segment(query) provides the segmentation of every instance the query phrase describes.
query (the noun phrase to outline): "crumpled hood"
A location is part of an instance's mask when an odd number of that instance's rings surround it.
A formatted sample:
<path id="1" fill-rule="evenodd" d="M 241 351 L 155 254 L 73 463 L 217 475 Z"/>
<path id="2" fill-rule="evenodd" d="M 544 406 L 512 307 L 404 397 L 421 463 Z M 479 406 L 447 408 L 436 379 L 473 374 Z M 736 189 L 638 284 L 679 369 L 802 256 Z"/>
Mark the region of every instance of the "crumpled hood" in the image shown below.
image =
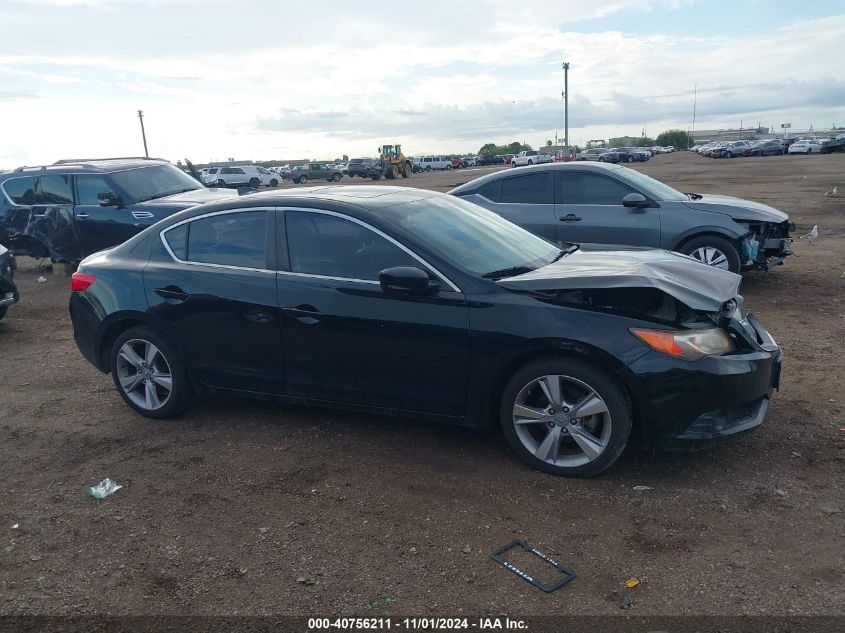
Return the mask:
<path id="1" fill-rule="evenodd" d="M 699 200 L 692 200 L 684 204 L 690 207 L 699 210 L 716 212 L 728 215 L 735 219 L 742 220 L 762 221 L 779 223 L 788 220 L 788 215 L 774 208 L 767 205 L 743 199 L 727 196 L 700 194 L 704 197 Z"/>
<path id="2" fill-rule="evenodd" d="M 539 290 L 625 288 L 638 287 L 659 289 L 696 311 L 719 312 L 723 303 L 737 297 L 742 276 L 709 266 L 689 257 L 672 252 L 659 250 L 611 251 L 589 251 L 579 250 L 554 263 L 523 275 L 498 280 L 501 286 L 515 290 Z"/>
<path id="3" fill-rule="evenodd" d="M 238 196 L 237 190 L 222 188 L 199 188 L 199 189 L 154 199 L 140 204 L 147 205 L 184 205 L 185 208 L 201 204 Z"/>

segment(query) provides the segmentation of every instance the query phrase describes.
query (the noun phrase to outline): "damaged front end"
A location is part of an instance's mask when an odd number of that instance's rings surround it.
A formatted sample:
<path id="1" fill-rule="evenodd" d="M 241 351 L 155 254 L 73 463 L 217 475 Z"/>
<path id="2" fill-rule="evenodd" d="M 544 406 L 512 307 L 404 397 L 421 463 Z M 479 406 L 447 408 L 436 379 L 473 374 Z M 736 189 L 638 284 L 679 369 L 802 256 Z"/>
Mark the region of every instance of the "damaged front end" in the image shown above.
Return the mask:
<path id="1" fill-rule="evenodd" d="M 791 245 L 793 240 L 789 235 L 795 231 L 795 224 L 788 221 L 778 223 L 737 221 L 747 227 L 748 232 L 741 240 L 742 257 L 747 268 L 766 270 L 782 265 L 786 257 L 792 254 Z"/>

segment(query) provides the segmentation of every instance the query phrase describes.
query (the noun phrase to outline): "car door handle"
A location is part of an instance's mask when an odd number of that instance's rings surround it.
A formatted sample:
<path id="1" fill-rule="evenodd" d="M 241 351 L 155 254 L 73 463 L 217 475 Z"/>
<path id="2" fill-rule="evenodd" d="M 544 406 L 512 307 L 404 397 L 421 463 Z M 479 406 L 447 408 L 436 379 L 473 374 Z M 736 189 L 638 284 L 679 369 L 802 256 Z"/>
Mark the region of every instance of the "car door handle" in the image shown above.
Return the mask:
<path id="1" fill-rule="evenodd" d="M 286 307 L 281 309 L 285 314 L 294 318 L 305 324 L 316 324 L 324 314 L 322 313 L 313 306 L 308 304 L 302 304 L 295 307 Z"/>
<path id="2" fill-rule="evenodd" d="M 179 303 L 185 301 L 190 295 L 177 286 L 170 285 L 163 288 L 156 288 L 154 292 L 166 300 Z"/>
<path id="3" fill-rule="evenodd" d="M 577 216 L 574 214 L 570 213 L 560 218 L 560 221 L 565 222 L 581 221 L 582 219 L 581 217 Z"/>
<path id="4" fill-rule="evenodd" d="M 132 216 L 136 219 L 150 219 L 154 218 L 154 214 L 150 212 L 144 211 L 133 211 Z"/>
<path id="5" fill-rule="evenodd" d="M 78 219 L 87 219 L 89 216 L 89 214 L 82 212 L 78 213 L 74 216 Z"/>

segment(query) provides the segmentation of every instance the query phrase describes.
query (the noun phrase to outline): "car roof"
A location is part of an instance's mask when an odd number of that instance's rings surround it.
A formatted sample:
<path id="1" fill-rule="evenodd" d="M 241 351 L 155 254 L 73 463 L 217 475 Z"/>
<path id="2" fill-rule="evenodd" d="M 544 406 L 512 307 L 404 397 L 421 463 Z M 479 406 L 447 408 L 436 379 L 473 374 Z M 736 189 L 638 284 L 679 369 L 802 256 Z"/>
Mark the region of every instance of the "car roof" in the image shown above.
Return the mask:
<path id="1" fill-rule="evenodd" d="M 205 213 L 235 208 L 258 207 L 297 206 L 312 207 L 315 202 L 324 203 L 337 203 L 357 206 L 370 210 L 388 207 L 424 199 L 447 195 L 443 193 L 400 186 L 370 185 L 353 186 L 349 185 L 319 186 L 258 192 L 201 205 L 190 209 L 191 215 L 195 212 Z"/>
<path id="2" fill-rule="evenodd" d="M 519 174 L 529 173 L 529 169 L 535 172 L 570 170 L 587 171 L 597 173 L 610 173 L 627 168 L 620 165 L 596 162 L 576 161 L 578 162 L 561 162 L 530 166 L 513 168 L 501 170 L 485 175 L 452 189 L 449 193 L 458 195 L 472 192 L 495 180 Z"/>
<path id="3" fill-rule="evenodd" d="M 41 173 L 107 173 L 155 165 L 170 165 L 169 160 L 139 157 L 125 157 L 123 158 L 88 159 L 64 159 L 50 165 L 36 166 L 23 166 L 2 175 L 4 176 L 37 175 Z"/>

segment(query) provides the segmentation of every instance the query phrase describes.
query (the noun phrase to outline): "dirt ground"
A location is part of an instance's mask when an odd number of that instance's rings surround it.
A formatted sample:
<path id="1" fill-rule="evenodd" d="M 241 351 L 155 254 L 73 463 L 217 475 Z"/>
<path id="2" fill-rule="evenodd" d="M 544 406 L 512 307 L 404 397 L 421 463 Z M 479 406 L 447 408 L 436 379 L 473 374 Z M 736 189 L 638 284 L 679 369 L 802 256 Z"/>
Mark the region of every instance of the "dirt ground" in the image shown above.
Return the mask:
<path id="1" fill-rule="evenodd" d="M 136 415 L 120 400 L 111 381 L 84 361 L 73 343 L 67 308 L 70 282 L 58 265 L 55 273 L 40 272 L 32 260 L 21 260 L 18 276 L 22 298 L 0 324 L 0 614 L 395 614 L 619 614 L 621 601 L 631 600 L 630 614 L 845 614 L 845 354 L 845 198 L 826 198 L 822 193 L 836 183 L 845 190 L 845 155 L 711 160 L 685 153 L 660 156 L 637 168 L 685 191 L 721 193 L 762 201 L 788 212 L 802 233 L 819 224 L 818 244 L 797 243 L 786 265 L 769 273 L 747 273 L 742 288 L 747 307 L 761 317 L 785 351 L 782 385 L 762 429 L 711 451 L 692 454 L 651 454 L 629 449 L 609 472 L 594 480 L 563 480 L 530 470 L 511 455 L 500 435 L 408 421 L 248 401 L 209 400 L 173 421 L 155 422 Z M 577 579 L 555 593 L 544 594 L 490 560 L 491 551 L 515 538 L 522 538 L 574 569 Z M 482 169 L 420 175 L 395 183 L 445 190 L 488 171 Z M 125 486 L 109 498 L 96 502 L 82 490 L 108 476 Z M 630 577 L 642 581 L 633 589 L 624 587 Z"/>

